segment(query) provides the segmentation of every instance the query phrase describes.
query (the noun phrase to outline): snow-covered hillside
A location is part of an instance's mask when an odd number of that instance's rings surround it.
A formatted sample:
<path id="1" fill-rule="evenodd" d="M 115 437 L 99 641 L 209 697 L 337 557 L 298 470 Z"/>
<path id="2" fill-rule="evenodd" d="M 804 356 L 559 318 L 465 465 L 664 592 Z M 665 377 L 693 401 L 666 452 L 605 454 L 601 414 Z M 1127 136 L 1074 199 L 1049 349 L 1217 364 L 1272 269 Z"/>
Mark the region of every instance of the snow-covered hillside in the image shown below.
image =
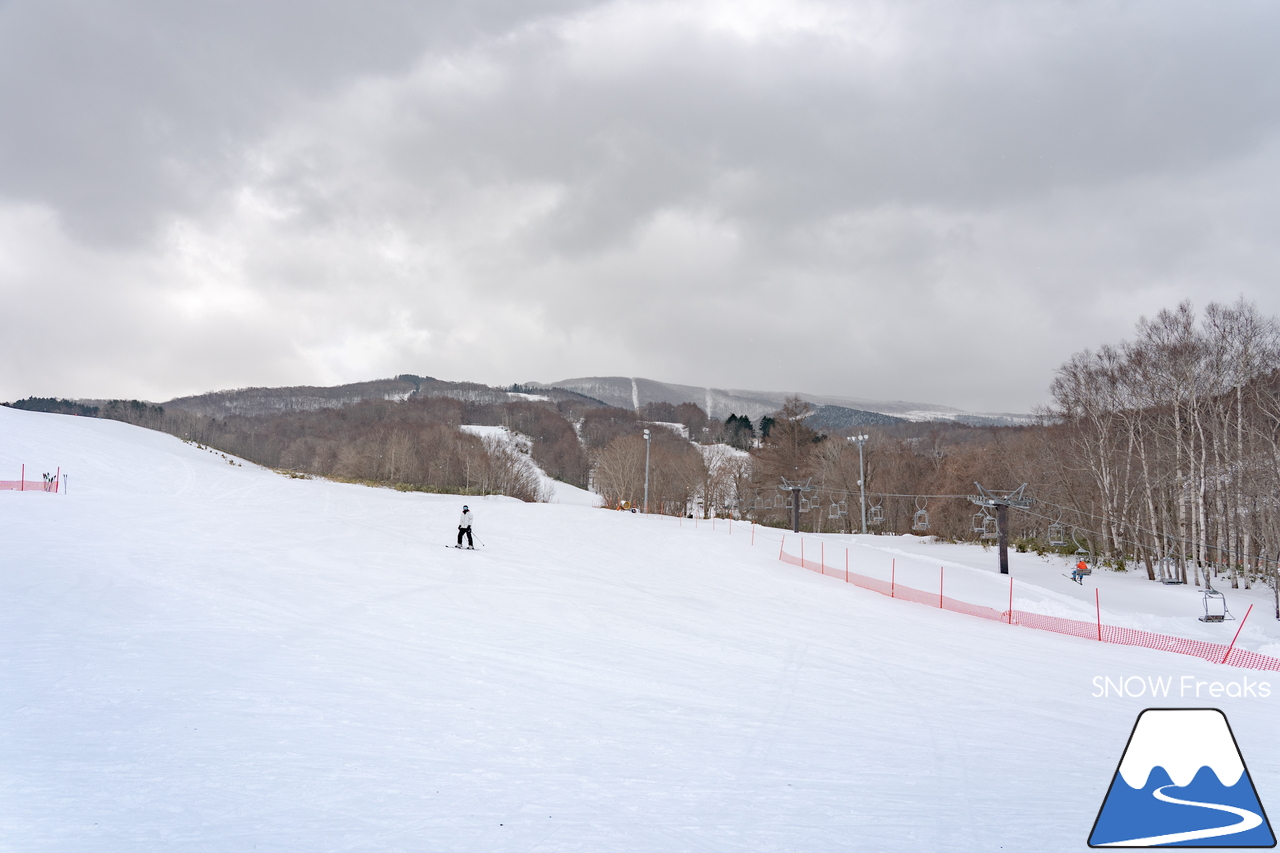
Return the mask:
<path id="1" fill-rule="evenodd" d="M 528 462 L 531 469 L 535 471 L 541 482 L 541 490 L 546 502 L 592 507 L 601 506 L 601 497 L 589 491 L 551 478 L 529 457 Z M 533 443 L 532 439 L 525 435 L 510 432 L 506 427 L 485 425 L 462 425 L 461 429 L 486 441 L 496 441 L 507 445 L 526 455 L 531 454 Z"/>
<path id="2" fill-rule="evenodd" d="M 265 850 L 559 851 L 1082 850 L 1137 714 L 1147 705 L 1223 707 L 1264 805 L 1280 802 L 1280 745 L 1273 737 L 1280 678 L 1161 652 L 1088 642 L 895 601 L 779 562 L 774 542 L 725 529 L 579 506 L 470 499 L 483 547 L 473 553 L 449 548 L 463 499 L 289 478 L 122 423 L 0 409 L 0 470 L 68 472 L 67 494 L 0 492 L 1 627 L 0 839 L 14 851 Z M 994 584 L 991 554 L 904 537 L 850 544 L 855 537 L 826 537 L 823 548 L 850 548 L 854 570 L 880 572 L 888 560 L 926 580 L 942 561 L 960 585 Z M 1198 681 L 1271 682 L 1270 698 L 1096 698 L 1098 676 L 1185 677 Z M 1022 607 L 1045 599 L 1059 567 L 1014 554 Z M 1140 580 L 1109 575 L 1100 594 L 1132 615 Z M 1058 576 L 1061 608 L 1087 607 L 1086 593 Z M 1256 649 L 1267 642 L 1266 613 L 1255 611 L 1259 634 L 1242 638 Z M 1151 620 L 1180 619 L 1182 600 Z"/>

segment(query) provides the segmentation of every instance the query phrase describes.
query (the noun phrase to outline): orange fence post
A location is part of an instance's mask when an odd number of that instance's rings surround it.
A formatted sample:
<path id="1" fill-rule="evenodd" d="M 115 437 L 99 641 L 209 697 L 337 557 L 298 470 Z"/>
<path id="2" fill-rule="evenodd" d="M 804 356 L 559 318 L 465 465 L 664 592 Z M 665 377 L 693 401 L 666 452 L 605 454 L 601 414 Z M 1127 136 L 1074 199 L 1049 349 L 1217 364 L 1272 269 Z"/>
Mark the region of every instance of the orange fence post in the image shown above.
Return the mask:
<path id="1" fill-rule="evenodd" d="M 1251 604 L 1248 609 L 1245 616 L 1241 621 L 1237 631 L 1221 663 L 1225 664 L 1231 652 L 1232 651 L 1245 622 L 1251 612 L 1253 605 Z"/>

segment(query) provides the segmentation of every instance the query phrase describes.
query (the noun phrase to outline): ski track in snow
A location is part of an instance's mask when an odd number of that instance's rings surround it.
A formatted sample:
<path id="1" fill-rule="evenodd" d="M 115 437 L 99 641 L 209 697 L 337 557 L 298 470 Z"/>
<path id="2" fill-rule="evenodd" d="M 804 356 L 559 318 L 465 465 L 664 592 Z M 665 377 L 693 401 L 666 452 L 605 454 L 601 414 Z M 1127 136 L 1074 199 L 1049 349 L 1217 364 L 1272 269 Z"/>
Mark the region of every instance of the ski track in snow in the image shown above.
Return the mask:
<path id="1" fill-rule="evenodd" d="M 4 618 L 0 623 L 0 839 L 14 851 L 260 850 L 921 851 L 1081 851 L 1143 699 L 1093 699 L 1093 677 L 1128 674 L 1226 680 L 1245 673 L 1188 657 L 1083 641 L 902 603 L 777 562 L 776 530 L 705 530 L 667 519 L 574 506 L 422 494 L 279 476 L 125 424 L 0 409 L 0 469 L 60 464 L 71 480 L 67 495 L 0 493 Z M 960 597 L 1008 594 L 979 551 L 899 537 L 879 541 L 916 556 L 898 561 L 898 581 L 928 589 L 951 556 L 970 567 L 946 575 Z M 1263 797 L 1280 788 L 1273 700 L 1222 700 Z M 1047 588 L 1060 568 L 1013 553 L 1015 575 L 1033 598 Z M 448 548 L 462 502 L 472 500 L 483 548 L 465 553 Z M 888 579 L 890 554 L 851 547 L 852 570 Z M 1123 601 L 1137 578 L 1097 578 L 1106 595 Z M 825 537 L 829 555 L 863 538 Z M 1157 589 L 1170 612 L 1190 597 Z"/>

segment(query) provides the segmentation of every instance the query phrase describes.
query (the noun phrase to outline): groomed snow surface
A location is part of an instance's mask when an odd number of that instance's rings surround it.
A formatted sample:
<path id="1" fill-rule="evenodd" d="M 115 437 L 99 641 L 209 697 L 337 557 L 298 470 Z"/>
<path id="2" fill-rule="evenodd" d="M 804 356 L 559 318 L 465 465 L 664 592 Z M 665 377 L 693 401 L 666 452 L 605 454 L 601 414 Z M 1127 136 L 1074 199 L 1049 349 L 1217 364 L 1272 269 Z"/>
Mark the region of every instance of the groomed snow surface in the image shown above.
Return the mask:
<path id="1" fill-rule="evenodd" d="M 572 505 L 470 499 L 483 547 L 474 552 L 449 549 L 463 499 L 291 478 L 125 424 L 0 409 L 0 469 L 68 472 L 67 495 L 0 493 L 3 617 L 0 639 L 0 848 L 9 851 L 375 851 L 1082 851 L 1137 714 L 1145 707 L 1220 707 L 1226 712 L 1264 806 L 1280 809 L 1280 745 L 1274 737 L 1280 678 L 1168 653 L 1089 642 L 893 600 L 777 561 L 777 544 L 737 524 L 733 530 Z M 1204 627 L 1195 591 L 1157 588 L 1138 577 L 1099 572 L 1082 589 L 1061 576 L 1064 566 L 1014 554 L 1016 606 L 1088 618 L 1097 585 L 1107 621 L 1145 620 L 1143 627 L 1229 641 L 1238 623 Z M 994 552 L 900 537 L 828 537 L 820 547 L 865 574 L 917 572 L 922 589 L 946 563 L 947 595 L 1000 598 Z M 1094 698 L 1099 676 L 1271 682 L 1271 698 Z M 1233 613 L 1259 602 L 1240 641 L 1257 650 L 1276 641 L 1266 595 L 1226 590 Z M 1137 607 L 1149 590 L 1156 603 L 1148 614 Z"/>

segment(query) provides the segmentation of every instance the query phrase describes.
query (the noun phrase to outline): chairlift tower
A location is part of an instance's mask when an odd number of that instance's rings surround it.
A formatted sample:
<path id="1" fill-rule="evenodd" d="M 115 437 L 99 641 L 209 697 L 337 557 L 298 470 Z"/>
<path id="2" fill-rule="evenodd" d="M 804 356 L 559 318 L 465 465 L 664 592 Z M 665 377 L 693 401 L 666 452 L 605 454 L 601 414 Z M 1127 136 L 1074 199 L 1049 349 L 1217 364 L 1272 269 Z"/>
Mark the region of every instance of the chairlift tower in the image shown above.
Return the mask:
<path id="1" fill-rule="evenodd" d="M 1013 491 L 996 491 L 984 489 L 979 483 L 974 482 L 979 495 L 969 497 L 972 503 L 987 508 L 994 508 L 996 512 L 997 534 L 999 546 L 1000 574 L 1009 574 L 1008 551 L 1008 526 L 1007 511 L 1010 506 L 1026 509 L 1033 505 L 1034 501 L 1024 496 L 1026 482 Z"/>
<path id="2" fill-rule="evenodd" d="M 799 534 L 800 516 L 800 503 L 801 493 L 814 491 L 815 487 L 810 486 L 811 479 L 806 479 L 802 484 L 799 480 L 792 482 L 783 476 L 782 481 L 783 485 L 778 487 L 780 491 L 789 491 L 791 495 L 791 501 L 793 532 Z"/>

